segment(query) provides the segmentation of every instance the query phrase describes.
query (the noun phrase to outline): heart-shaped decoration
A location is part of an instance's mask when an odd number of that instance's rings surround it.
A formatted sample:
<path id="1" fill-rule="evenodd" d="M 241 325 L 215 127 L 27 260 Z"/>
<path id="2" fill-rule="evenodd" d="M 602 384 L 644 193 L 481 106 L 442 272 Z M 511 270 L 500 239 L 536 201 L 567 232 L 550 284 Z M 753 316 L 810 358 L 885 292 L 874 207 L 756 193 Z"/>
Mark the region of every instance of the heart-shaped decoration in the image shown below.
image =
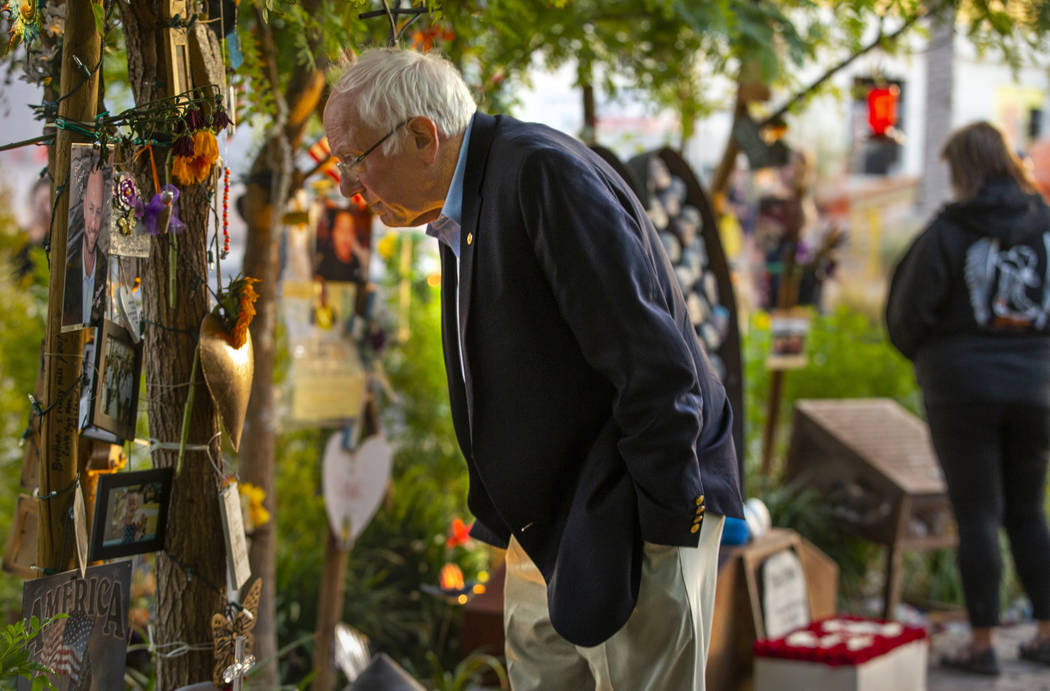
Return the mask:
<path id="1" fill-rule="evenodd" d="M 217 407 L 225 429 L 231 440 L 234 450 L 238 449 L 249 398 L 254 369 L 254 356 L 250 332 L 241 348 L 233 348 L 226 339 L 222 323 L 218 318 L 209 313 L 202 321 L 199 338 L 200 362 L 206 384 Z"/>
<path id="2" fill-rule="evenodd" d="M 342 433 L 335 433 L 327 442 L 323 462 L 323 495 L 332 531 L 341 549 L 347 549 L 368 524 L 381 502 L 391 475 L 392 449 L 381 435 L 372 436 L 365 441 L 352 453 L 345 451 L 342 442 Z"/>

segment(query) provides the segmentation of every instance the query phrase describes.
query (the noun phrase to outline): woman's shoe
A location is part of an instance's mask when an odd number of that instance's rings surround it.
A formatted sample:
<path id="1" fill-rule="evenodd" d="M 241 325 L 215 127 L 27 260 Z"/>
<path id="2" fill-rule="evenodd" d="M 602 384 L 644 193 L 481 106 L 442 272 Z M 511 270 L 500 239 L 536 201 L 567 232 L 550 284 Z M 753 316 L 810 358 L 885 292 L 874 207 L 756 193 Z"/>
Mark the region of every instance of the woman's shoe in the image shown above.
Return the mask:
<path id="1" fill-rule="evenodd" d="M 943 657 L 941 661 L 942 666 L 961 671 L 988 676 L 996 676 L 1001 674 L 994 647 L 989 647 L 982 651 L 977 651 L 967 648 L 957 654 Z"/>
<path id="2" fill-rule="evenodd" d="M 1026 643 L 1023 643 L 1019 648 L 1019 658 L 1025 660 L 1050 666 L 1050 639 L 1040 640 L 1036 638 Z"/>

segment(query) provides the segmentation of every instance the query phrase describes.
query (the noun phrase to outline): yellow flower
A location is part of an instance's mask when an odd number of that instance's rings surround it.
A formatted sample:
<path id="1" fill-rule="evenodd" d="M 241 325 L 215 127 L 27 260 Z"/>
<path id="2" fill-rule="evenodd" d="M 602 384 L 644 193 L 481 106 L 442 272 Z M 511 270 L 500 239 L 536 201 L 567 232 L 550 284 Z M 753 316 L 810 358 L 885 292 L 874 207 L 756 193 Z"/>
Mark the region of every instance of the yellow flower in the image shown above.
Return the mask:
<path id="1" fill-rule="evenodd" d="M 193 136 L 194 153 L 196 157 L 209 167 L 218 159 L 219 153 L 216 136 L 210 131 L 205 129 L 197 131 Z"/>
<path id="2" fill-rule="evenodd" d="M 270 519 L 270 515 L 268 510 L 263 505 L 266 495 L 263 489 L 249 483 L 242 483 L 237 486 L 242 502 L 242 512 L 244 509 L 245 500 L 247 500 L 247 516 L 252 527 L 257 527 L 266 524 Z"/>
<path id="3" fill-rule="evenodd" d="M 192 136 L 193 152 L 191 156 L 173 156 L 172 172 L 178 182 L 185 185 L 203 182 L 207 177 L 213 164 L 218 160 L 219 154 L 216 137 L 210 130 L 199 130 Z"/>
<path id="4" fill-rule="evenodd" d="M 380 257 L 384 259 L 390 259 L 393 255 L 396 249 L 397 243 L 397 238 L 395 232 L 388 232 L 379 240 L 376 246 L 376 249 Z"/>
<path id="5" fill-rule="evenodd" d="M 193 184 L 196 180 L 192 165 L 192 157 L 186 156 L 176 156 L 173 158 L 172 173 L 175 178 L 180 184 L 185 185 Z"/>

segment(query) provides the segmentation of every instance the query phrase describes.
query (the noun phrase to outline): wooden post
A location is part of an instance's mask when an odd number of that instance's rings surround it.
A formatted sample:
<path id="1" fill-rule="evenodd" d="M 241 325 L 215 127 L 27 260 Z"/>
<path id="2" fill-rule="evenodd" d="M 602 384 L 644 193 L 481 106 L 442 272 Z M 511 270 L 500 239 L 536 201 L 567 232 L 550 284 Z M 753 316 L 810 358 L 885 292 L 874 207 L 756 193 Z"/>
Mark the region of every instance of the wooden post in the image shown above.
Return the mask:
<path id="1" fill-rule="evenodd" d="M 905 494 L 901 499 L 896 509 L 893 538 L 886 548 L 885 580 L 883 593 L 884 597 L 882 619 L 890 620 L 895 618 L 897 606 L 900 600 L 900 577 L 902 565 L 904 548 L 900 539 L 907 531 L 907 526 L 912 514 L 911 508 L 912 504 L 911 496 Z"/>
<path id="2" fill-rule="evenodd" d="M 798 297 L 798 283 L 796 279 L 796 256 L 803 220 L 801 205 L 801 198 L 796 195 L 788 202 L 795 207 L 788 216 L 787 241 L 782 262 L 780 278 L 778 283 L 777 308 L 784 310 L 796 305 Z M 778 369 L 771 372 L 769 395 L 767 401 L 767 414 L 766 425 L 763 431 L 763 440 L 761 474 L 763 478 L 768 478 L 772 469 L 772 459 L 774 451 L 781 399 L 784 371 Z"/>
<path id="3" fill-rule="evenodd" d="M 49 283 L 48 312 L 44 346 L 45 398 L 41 403 L 41 407 L 54 406 L 41 420 L 42 444 L 38 484 L 40 497 L 49 497 L 51 492 L 62 492 L 42 502 L 39 508 L 38 566 L 58 572 L 72 568 L 75 552 L 71 532 L 73 527 L 65 520 L 72 505 L 73 493 L 67 490 L 75 480 L 77 471 L 79 390 L 75 386 L 81 375 L 81 333 L 61 333 L 62 302 L 65 284 L 67 224 L 70 194 L 69 188 L 70 148 L 75 136 L 68 129 L 58 129 L 53 170 L 53 184 L 63 182 L 67 185 L 59 197 L 52 221 L 51 242 L 51 271 Z M 100 3 L 92 1 L 67 3 L 60 82 L 59 117 L 76 121 L 93 121 L 96 113 L 100 71 L 90 71 L 100 62 L 101 38 L 96 28 L 92 6 Z"/>
<path id="4" fill-rule="evenodd" d="M 318 624 L 314 657 L 314 669 L 316 673 L 311 687 L 312 691 L 331 691 L 334 682 L 333 651 L 335 626 L 341 620 L 348 552 L 340 548 L 339 544 L 329 525 L 327 535 L 318 611 Z"/>

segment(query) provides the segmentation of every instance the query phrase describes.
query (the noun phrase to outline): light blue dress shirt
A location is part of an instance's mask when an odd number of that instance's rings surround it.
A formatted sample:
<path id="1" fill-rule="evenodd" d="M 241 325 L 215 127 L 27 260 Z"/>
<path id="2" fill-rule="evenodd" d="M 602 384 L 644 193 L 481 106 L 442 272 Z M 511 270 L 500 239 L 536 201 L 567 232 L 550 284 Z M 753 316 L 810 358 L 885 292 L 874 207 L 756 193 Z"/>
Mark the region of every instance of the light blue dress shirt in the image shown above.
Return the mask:
<path id="1" fill-rule="evenodd" d="M 455 296 L 457 327 L 459 333 L 460 312 L 459 297 L 459 268 L 463 197 L 463 189 L 467 154 L 474 117 L 472 117 L 464 133 L 458 156 L 457 162 L 443 206 L 438 218 L 427 226 L 426 233 L 451 249 L 456 258 L 456 292 Z M 465 382 L 465 359 L 462 342 L 459 343 L 461 371 Z"/>

